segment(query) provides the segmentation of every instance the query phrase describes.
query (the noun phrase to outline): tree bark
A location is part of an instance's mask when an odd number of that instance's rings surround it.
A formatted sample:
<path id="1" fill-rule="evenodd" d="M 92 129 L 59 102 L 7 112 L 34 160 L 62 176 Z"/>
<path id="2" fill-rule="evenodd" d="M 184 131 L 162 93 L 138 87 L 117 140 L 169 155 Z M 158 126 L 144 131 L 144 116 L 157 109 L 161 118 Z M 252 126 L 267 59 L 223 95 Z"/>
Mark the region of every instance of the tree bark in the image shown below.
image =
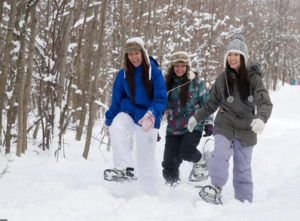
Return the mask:
<path id="1" fill-rule="evenodd" d="M 37 19 L 36 12 L 36 8 L 34 7 L 32 8 L 31 9 L 31 20 L 30 31 L 31 29 L 30 39 L 28 47 L 28 53 L 27 74 L 26 83 L 25 85 L 24 92 L 23 109 L 24 107 L 23 116 L 23 134 L 22 149 L 22 153 L 24 153 L 27 147 L 27 117 L 30 93 L 33 69 L 33 62 L 34 50 L 35 44 Z"/>
<path id="2" fill-rule="evenodd" d="M 136 36 L 140 37 L 142 32 L 142 24 L 143 18 L 142 16 L 144 12 L 144 8 L 145 2 L 144 0 L 141 0 L 141 6 L 140 10 L 139 21 L 138 28 Z"/>
<path id="3" fill-rule="evenodd" d="M 214 25 L 214 16 L 215 4 L 215 0 L 213 0 L 212 3 L 212 13 L 211 26 L 209 36 L 207 48 L 205 54 L 205 68 L 204 81 L 204 85 L 206 85 L 207 79 L 207 77 L 209 73 L 209 60 L 211 57 L 211 53 L 212 41 L 214 33 L 213 27 Z"/>
<path id="4" fill-rule="evenodd" d="M 124 54 L 123 56 L 124 51 L 125 39 L 126 33 L 124 21 L 125 20 L 124 18 L 123 1 L 124 0 L 121 0 L 120 11 L 121 28 L 121 33 L 122 35 L 120 45 L 121 50 L 120 51 L 120 63 L 119 70 L 122 69 L 123 65 L 123 58 Z"/>
<path id="5" fill-rule="evenodd" d="M 81 96 L 80 103 L 79 103 L 81 107 L 80 114 L 80 119 L 79 126 L 76 127 L 76 137 L 75 139 L 79 141 L 81 140 L 82 133 L 84 126 L 86 117 L 87 109 L 86 105 L 87 103 L 88 92 L 90 87 L 90 83 L 89 82 L 91 69 L 92 59 L 95 53 L 94 52 L 94 48 L 95 34 L 97 19 L 97 13 L 99 9 L 99 7 L 95 7 L 94 12 L 94 18 L 92 23 L 88 23 L 86 30 L 86 35 L 87 37 L 85 41 L 84 48 L 84 74 L 82 78 L 82 84 L 79 85 L 79 89 L 81 90 Z M 87 12 L 89 16 L 90 15 L 92 14 L 92 10 L 91 10 Z"/>
<path id="6" fill-rule="evenodd" d="M 107 7 L 107 0 L 103 0 L 102 2 L 101 17 L 101 26 L 99 27 L 99 31 L 100 35 L 98 43 L 97 55 L 96 57 L 97 59 L 95 63 L 96 63 L 93 70 L 93 74 L 94 80 L 92 86 L 92 94 L 89 107 L 89 118 L 88 123 L 87 134 L 84 152 L 83 151 L 83 156 L 86 160 L 87 159 L 89 151 L 91 138 L 92 134 L 93 124 L 94 110 L 94 106 L 96 98 L 95 97 L 97 88 L 98 76 L 99 76 L 100 64 L 102 63 L 103 53 L 103 43 L 105 32 L 106 9 Z"/>
<path id="7" fill-rule="evenodd" d="M 70 11 L 68 18 L 65 18 L 64 24 L 63 26 L 65 30 L 63 37 L 61 48 L 61 53 L 59 69 L 60 76 L 59 77 L 59 82 L 58 89 L 56 106 L 57 106 L 60 108 L 62 108 L 62 99 L 64 92 L 64 88 L 66 72 L 66 61 L 67 55 L 68 43 L 70 38 L 70 34 L 71 26 L 74 16 L 74 8 L 71 8 Z"/>
<path id="8" fill-rule="evenodd" d="M 7 72 L 9 67 L 10 57 L 10 53 L 12 46 L 13 35 L 13 31 L 15 23 L 16 15 L 16 8 L 17 0 L 10 0 L 11 6 L 11 11 L 10 11 L 8 27 L 6 37 L 6 42 L 4 51 L 4 55 L 2 63 L 2 67 L 0 77 L 0 145 L 2 145 L 2 129 L 3 121 L 2 114 L 4 106 L 4 99 L 6 95 L 5 93 L 6 81 Z M 10 153 L 10 149 L 6 149 L 6 153 Z"/>
<path id="9" fill-rule="evenodd" d="M 25 63 L 26 41 L 26 32 L 30 8 L 23 4 L 21 9 L 24 13 L 24 21 L 25 21 L 20 31 L 20 49 L 18 57 L 17 66 L 17 77 L 20 78 L 20 84 L 15 86 L 18 88 L 17 98 L 18 104 L 17 113 L 18 111 L 18 128 L 17 145 L 16 156 L 21 157 L 22 150 L 22 146 L 23 138 L 26 137 L 26 131 L 23 135 L 24 130 L 23 125 L 23 118 L 24 114 L 23 109 L 24 108 L 23 101 L 24 95 L 25 79 L 26 75 L 25 70 Z"/>
<path id="10" fill-rule="evenodd" d="M 165 32 L 167 25 L 167 21 L 171 12 L 171 8 L 170 10 L 171 4 L 171 0 L 169 0 L 168 5 L 167 15 L 166 16 L 164 22 L 164 26 L 162 30 L 162 36 L 161 36 L 159 48 L 157 54 L 158 59 L 160 64 L 161 64 L 163 57 L 163 44 L 165 39 L 164 38 Z"/>
<path id="11" fill-rule="evenodd" d="M 158 0 L 155 0 L 154 3 L 153 12 L 152 25 L 150 25 L 149 37 L 150 41 L 149 50 L 149 56 L 153 56 L 154 52 L 153 53 L 154 49 L 154 39 L 156 28 L 156 24 L 157 26 L 156 22 L 157 12 L 156 14 L 157 4 Z"/>

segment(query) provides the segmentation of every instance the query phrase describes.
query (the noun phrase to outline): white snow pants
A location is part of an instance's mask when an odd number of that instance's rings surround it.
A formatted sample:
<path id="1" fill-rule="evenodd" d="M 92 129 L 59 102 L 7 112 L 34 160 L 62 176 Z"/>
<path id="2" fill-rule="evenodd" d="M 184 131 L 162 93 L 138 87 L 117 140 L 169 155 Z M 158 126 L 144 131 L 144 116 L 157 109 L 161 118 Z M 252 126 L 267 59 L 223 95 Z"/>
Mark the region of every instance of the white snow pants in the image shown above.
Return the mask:
<path id="1" fill-rule="evenodd" d="M 130 136 L 134 131 L 136 139 L 137 166 L 139 173 L 139 181 L 143 190 L 150 195 L 158 195 L 158 174 L 156 161 L 155 157 L 155 153 L 157 138 L 158 129 L 154 128 L 147 132 L 144 132 L 141 126 L 135 124 L 133 120 L 127 113 L 121 112 L 114 119 L 109 129 L 113 152 L 113 159 L 115 168 L 125 169 L 127 167 L 133 167 L 133 163 L 132 158 L 130 147 Z"/>

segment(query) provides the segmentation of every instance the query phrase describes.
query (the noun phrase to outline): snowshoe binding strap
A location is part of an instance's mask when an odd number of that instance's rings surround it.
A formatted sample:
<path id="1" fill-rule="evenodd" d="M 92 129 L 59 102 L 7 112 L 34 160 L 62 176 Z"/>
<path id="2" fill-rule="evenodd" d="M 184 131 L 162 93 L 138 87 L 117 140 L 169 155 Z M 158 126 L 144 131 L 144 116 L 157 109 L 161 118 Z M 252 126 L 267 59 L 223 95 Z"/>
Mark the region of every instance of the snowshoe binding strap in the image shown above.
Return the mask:
<path id="1" fill-rule="evenodd" d="M 208 186 L 200 187 L 199 186 L 196 188 L 201 188 L 199 194 L 199 195 L 205 202 L 216 205 L 223 205 L 222 201 L 221 200 L 222 196 L 221 195 L 221 189 L 218 188 L 213 186 L 207 185 Z"/>
<path id="2" fill-rule="evenodd" d="M 194 174 L 193 169 L 192 170 L 190 173 L 189 178 L 188 178 L 190 182 L 199 182 L 207 180 L 209 176 L 209 173 L 208 172 L 204 173 L 196 174 L 198 175 Z"/>

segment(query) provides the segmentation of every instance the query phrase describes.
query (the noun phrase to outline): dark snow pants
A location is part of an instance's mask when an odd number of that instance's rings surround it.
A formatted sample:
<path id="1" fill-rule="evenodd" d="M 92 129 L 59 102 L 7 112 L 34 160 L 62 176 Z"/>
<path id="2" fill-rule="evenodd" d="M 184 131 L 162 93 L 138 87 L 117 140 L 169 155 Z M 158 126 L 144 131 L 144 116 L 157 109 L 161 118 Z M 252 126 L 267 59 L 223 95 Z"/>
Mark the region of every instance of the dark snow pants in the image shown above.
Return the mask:
<path id="1" fill-rule="evenodd" d="M 197 147 L 200 142 L 202 136 L 202 132 L 194 130 L 192 133 L 188 132 L 182 135 L 177 136 L 173 135 L 167 135 L 166 140 L 163 160 L 162 164 L 163 168 L 163 176 L 167 183 L 171 183 L 175 182 L 179 180 L 179 167 L 183 160 L 190 162 L 198 162 L 201 158 L 201 154 Z"/>
<path id="2" fill-rule="evenodd" d="M 233 183 L 235 195 L 236 199 L 242 202 L 246 200 L 252 203 L 253 195 L 253 187 L 251 166 L 251 162 L 253 146 L 249 146 L 245 147 L 241 145 L 241 143 L 239 139 L 230 140 L 226 137 L 217 133 L 214 137 L 215 139 L 215 146 L 210 159 L 209 164 L 209 172 L 211 179 L 212 184 L 218 187 L 222 187 L 227 183 L 228 177 L 229 160 L 233 154 Z"/>

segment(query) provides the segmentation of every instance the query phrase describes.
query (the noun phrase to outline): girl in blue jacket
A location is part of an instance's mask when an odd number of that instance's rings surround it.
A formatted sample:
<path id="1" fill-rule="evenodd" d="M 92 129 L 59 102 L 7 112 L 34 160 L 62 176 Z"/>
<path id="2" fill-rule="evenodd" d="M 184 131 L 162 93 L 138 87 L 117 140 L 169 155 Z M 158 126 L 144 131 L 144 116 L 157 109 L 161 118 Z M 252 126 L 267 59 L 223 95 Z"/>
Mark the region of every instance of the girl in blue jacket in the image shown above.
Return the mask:
<path id="1" fill-rule="evenodd" d="M 118 72 L 113 88 L 112 101 L 109 110 L 105 113 L 106 119 L 104 129 L 106 135 L 110 136 L 112 145 L 114 166 L 119 169 L 133 168 L 133 164 L 130 147 L 130 136 L 134 131 L 136 139 L 137 165 L 139 173 L 139 180 L 144 191 L 152 196 L 158 194 L 158 174 L 155 156 L 155 151 L 158 131 L 158 127 L 160 123 L 160 117 L 166 108 L 167 102 L 167 93 L 162 72 L 158 68 L 158 64 L 153 58 L 149 57 L 141 38 L 136 37 L 128 39 L 124 47 L 125 51 L 124 58 L 124 68 Z"/>

